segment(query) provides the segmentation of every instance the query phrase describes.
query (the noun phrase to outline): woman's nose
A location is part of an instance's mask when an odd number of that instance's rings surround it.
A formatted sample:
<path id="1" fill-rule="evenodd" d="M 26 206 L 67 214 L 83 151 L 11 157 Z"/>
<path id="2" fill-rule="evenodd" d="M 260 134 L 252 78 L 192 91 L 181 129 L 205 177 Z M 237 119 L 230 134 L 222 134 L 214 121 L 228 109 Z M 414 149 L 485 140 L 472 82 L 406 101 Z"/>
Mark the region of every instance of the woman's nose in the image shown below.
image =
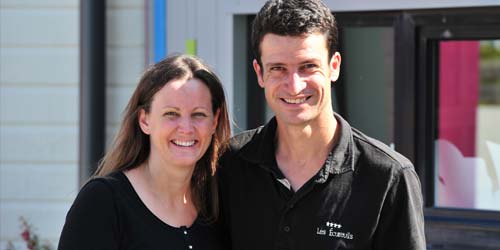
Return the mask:
<path id="1" fill-rule="evenodd" d="M 181 120 L 180 118 L 178 129 L 179 127 L 179 132 L 188 133 L 192 133 L 194 130 L 193 123 L 191 119 L 192 118 L 182 118 Z"/>

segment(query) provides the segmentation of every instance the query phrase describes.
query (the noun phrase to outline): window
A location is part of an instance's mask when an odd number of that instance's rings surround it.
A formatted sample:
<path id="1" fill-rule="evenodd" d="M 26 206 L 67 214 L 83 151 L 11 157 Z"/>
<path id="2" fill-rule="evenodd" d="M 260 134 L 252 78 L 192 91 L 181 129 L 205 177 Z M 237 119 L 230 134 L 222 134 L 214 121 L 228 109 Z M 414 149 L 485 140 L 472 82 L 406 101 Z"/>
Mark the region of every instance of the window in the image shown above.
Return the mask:
<path id="1" fill-rule="evenodd" d="M 436 207 L 446 207 L 480 209 L 500 211 L 500 74 L 500 40 L 455 40 L 455 41 L 439 41 L 439 71 L 437 135 L 435 143 L 435 187 Z"/>
<path id="2" fill-rule="evenodd" d="M 389 145 L 394 145 L 394 31 L 392 27 L 344 27 L 342 34 L 342 49 L 341 54 L 343 58 L 341 67 L 342 81 L 344 92 L 344 116 L 352 125 L 370 136 L 378 139 Z"/>
<path id="3" fill-rule="evenodd" d="M 496 90 L 499 69 L 497 45 L 500 38 L 500 17 L 497 8 L 468 8 L 456 9 L 417 11 L 410 13 L 415 27 L 416 55 L 415 73 L 416 78 L 414 91 L 416 96 L 415 117 L 415 165 L 419 170 L 425 196 L 426 236 L 430 248 L 451 249 L 496 249 L 500 243 L 500 203 L 498 165 L 498 132 L 500 125 L 494 112 L 499 108 Z"/>
<path id="4" fill-rule="evenodd" d="M 425 204 L 426 235 L 429 249 L 497 249 L 500 244 L 500 141 L 500 114 L 494 113 L 500 109 L 498 88 L 500 69 L 499 59 L 500 21 L 499 8 L 458 8 L 385 12 L 337 13 L 340 30 L 340 50 L 343 57 L 340 82 L 334 85 L 335 109 L 348 119 L 354 126 L 387 143 L 394 142 L 396 150 L 406 156 L 413 162 L 421 180 Z M 369 101 L 359 98 L 365 90 L 370 90 Z M 381 127 L 390 128 L 389 134 Z M 385 70 L 384 76 L 376 75 Z M 372 76 L 369 80 L 364 79 L 367 75 Z M 376 58 L 384 60 L 373 60 L 373 54 Z"/>

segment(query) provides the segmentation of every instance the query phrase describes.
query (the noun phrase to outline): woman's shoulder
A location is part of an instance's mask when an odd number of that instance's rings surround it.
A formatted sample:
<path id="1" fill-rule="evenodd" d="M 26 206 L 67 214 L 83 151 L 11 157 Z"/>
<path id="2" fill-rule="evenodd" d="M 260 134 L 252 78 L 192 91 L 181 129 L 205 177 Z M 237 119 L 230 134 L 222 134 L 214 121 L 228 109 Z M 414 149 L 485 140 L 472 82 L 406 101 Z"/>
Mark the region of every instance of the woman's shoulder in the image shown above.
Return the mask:
<path id="1" fill-rule="evenodd" d="M 87 184 L 94 185 L 104 185 L 109 187 L 110 188 L 114 188 L 116 187 L 124 184 L 126 180 L 126 177 L 124 173 L 120 171 L 116 171 L 118 172 L 113 172 L 105 176 L 100 176 L 92 177 L 87 183 Z"/>
<path id="2" fill-rule="evenodd" d="M 80 201 L 84 200 L 91 200 L 94 202 L 105 201 L 109 202 L 109 199 L 112 199 L 123 187 L 124 182 L 123 177 L 124 179 L 123 173 L 119 172 L 102 177 L 93 177 L 84 184 L 80 190 L 76 199 Z"/>
<path id="3" fill-rule="evenodd" d="M 117 205 L 116 182 L 119 180 L 112 176 L 96 177 L 91 179 L 82 187 L 67 214 L 65 224 L 61 235 L 59 249 L 117 249 L 114 247 L 117 240 L 116 235 L 119 230 L 118 227 L 120 218 L 120 210 Z M 89 240 L 90 237 L 95 240 Z"/>

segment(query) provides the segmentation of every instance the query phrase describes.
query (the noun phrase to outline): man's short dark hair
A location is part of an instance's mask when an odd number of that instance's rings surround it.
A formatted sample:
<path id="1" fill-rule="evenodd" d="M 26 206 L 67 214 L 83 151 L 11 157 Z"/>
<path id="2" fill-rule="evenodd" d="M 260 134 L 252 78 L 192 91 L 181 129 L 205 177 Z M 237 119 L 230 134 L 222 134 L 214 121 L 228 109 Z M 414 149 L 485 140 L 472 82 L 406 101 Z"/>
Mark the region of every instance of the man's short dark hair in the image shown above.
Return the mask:
<path id="1" fill-rule="evenodd" d="M 337 49 L 338 35 L 336 20 L 328 7 L 320 0 L 269 0 L 264 5 L 254 19 L 252 27 L 252 34 L 251 38 L 253 51 L 258 63 L 262 65 L 260 45 L 264 36 L 269 33 L 284 36 L 300 36 L 315 33 L 320 33 L 326 36 L 329 53 L 329 59 Z"/>

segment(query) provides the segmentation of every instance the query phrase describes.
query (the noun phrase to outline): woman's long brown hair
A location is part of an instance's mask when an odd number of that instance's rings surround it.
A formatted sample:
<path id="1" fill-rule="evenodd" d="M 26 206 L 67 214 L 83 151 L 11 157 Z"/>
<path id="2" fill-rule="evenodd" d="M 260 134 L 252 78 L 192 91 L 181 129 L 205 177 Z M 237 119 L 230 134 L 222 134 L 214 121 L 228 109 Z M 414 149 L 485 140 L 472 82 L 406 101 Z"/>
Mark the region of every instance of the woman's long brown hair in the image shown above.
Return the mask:
<path id="1" fill-rule="evenodd" d="M 194 204 L 202 218 L 209 221 L 216 220 L 218 213 L 218 205 L 217 184 L 215 178 L 215 172 L 218 158 L 227 147 L 227 142 L 230 136 L 230 127 L 226 101 L 222 85 L 217 76 L 197 57 L 177 54 L 170 56 L 147 69 L 141 78 L 125 110 L 121 126 L 110 149 L 100 162 L 96 172 L 94 176 L 99 177 L 108 175 L 115 172 L 128 170 L 138 167 L 148 159 L 150 152 L 150 136 L 143 133 L 139 125 L 139 112 L 144 109 L 146 113 L 150 112 L 150 108 L 154 95 L 171 80 L 198 78 L 210 89 L 213 113 L 219 112 L 217 127 L 209 147 L 203 156 L 196 164 L 191 181 L 191 186 Z"/>

